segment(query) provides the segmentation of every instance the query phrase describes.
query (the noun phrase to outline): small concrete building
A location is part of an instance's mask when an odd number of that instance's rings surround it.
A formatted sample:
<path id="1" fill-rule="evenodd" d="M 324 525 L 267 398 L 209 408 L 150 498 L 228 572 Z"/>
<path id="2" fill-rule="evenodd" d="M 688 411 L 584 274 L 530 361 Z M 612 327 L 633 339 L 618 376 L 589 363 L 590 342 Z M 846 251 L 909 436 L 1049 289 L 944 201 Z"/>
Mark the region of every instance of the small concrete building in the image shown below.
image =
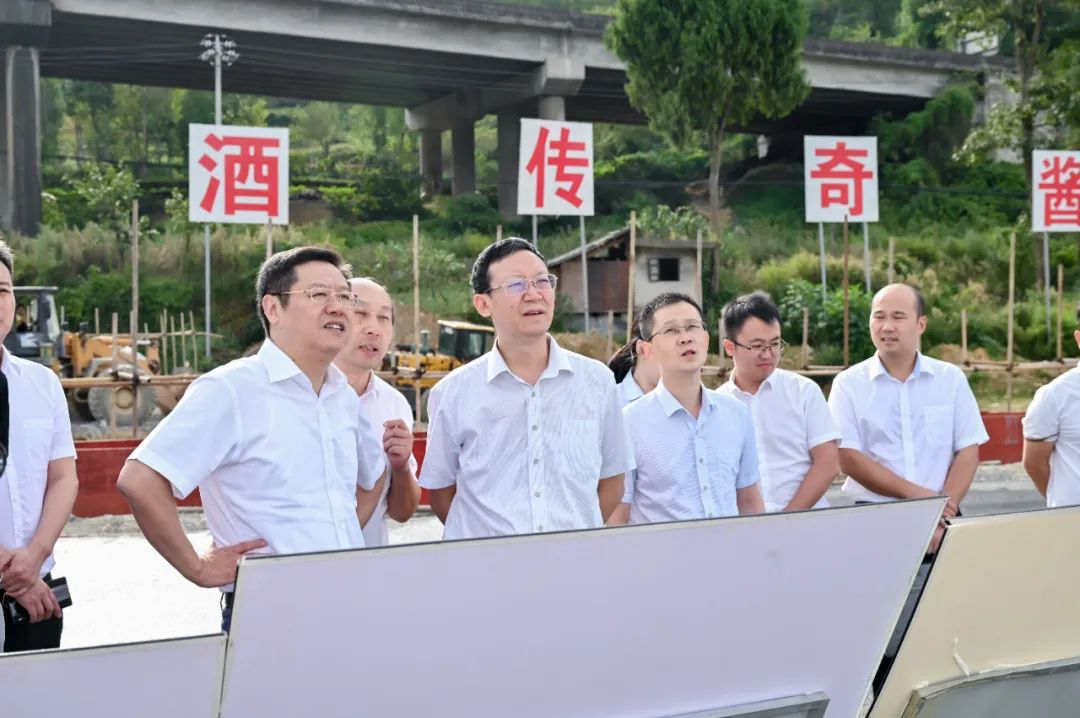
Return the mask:
<path id="1" fill-rule="evenodd" d="M 608 311 L 613 313 L 615 333 L 625 334 L 629 286 L 629 227 L 624 227 L 587 244 L 585 248 L 588 266 L 590 329 L 603 333 L 607 331 Z M 700 299 L 700 292 L 697 286 L 697 253 L 696 240 L 677 240 L 653 238 L 639 234 L 636 241 L 634 292 L 635 314 L 652 299 L 665 292 L 680 292 Z M 568 317 L 565 312 L 561 315 L 564 325 L 571 330 L 584 330 L 584 300 L 582 276 L 581 247 L 548 260 L 548 266 L 559 278 L 559 293 L 569 298 L 574 311 Z M 704 242 L 703 256 L 714 248 L 715 242 Z"/>

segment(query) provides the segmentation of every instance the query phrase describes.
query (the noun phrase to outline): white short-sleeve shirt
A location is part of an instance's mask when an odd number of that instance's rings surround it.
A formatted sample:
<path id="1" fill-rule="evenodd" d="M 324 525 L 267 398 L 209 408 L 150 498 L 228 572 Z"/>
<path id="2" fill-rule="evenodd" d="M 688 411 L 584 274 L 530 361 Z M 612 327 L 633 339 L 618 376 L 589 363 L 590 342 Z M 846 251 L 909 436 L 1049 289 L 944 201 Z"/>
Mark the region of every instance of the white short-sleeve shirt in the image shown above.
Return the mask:
<path id="1" fill-rule="evenodd" d="M 839 439 L 840 435 L 821 390 L 813 381 L 796 373 L 777 368 L 761 385 L 756 394 L 744 393 L 731 379 L 716 390 L 739 400 L 751 410 L 757 444 L 761 488 L 767 512 L 782 511 L 795 495 L 812 466 L 810 450 L 818 445 Z M 829 506 L 823 496 L 814 507 L 819 508 Z"/>
<path id="2" fill-rule="evenodd" d="M 617 385 L 617 389 L 620 399 L 621 406 L 625 407 L 645 395 L 645 393 L 635 379 L 631 369 Z"/>
<path id="3" fill-rule="evenodd" d="M 758 482 L 758 462 L 752 420 L 748 409 L 732 398 L 702 387 L 702 406 L 698 418 L 693 418 L 661 382 L 656 389 L 623 409 L 636 465 L 629 494 L 631 524 L 738 515 L 736 490 L 748 487 Z"/>
<path id="4" fill-rule="evenodd" d="M 382 446 L 385 431 L 384 422 L 392 420 L 403 420 L 411 431 L 415 423 L 412 408 L 401 392 L 376 375 L 372 373 L 365 391 L 360 397 L 361 412 L 371 427 L 375 441 Z M 385 518 L 387 510 L 387 499 L 392 477 L 388 474 L 377 505 L 369 521 L 363 528 L 365 546 L 372 547 L 387 545 L 389 541 L 388 530 Z M 414 457 L 410 456 L 409 467 L 415 476 L 417 469 L 417 463 Z"/>
<path id="5" fill-rule="evenodd" d="M 926 356 L 919 353 L 913 371 L 903 383 L 889 375 L 877 354 L 838 374 L 832 386 L 828 404 L 841 433 L 840 449 L 856 449 L 908 481 L 937 492 L 942 490 L 956 451 L 986 442 L 988 438 L 975 397 L 962 371 L 955 366 Z M 855 500 L 877 502 L 894 500 L 869 490 L 849 477 L 842 487 L 843 492 Z"/>
<path id="6" fill-rule="evenodd" d="M 1037 390 L 1023 420 L 1025 439 L 1036 441 L 1051 441 L 1055 443 L 1050 460 L 1050 478 L 1047 490 L 1047 506 L 1051 507 L 1080 504 L 1080 366 L 1070 370 Z"/>
<path id="7" fill-rule="evenodd" d="M 223 546 L 260 538 L 269 544 L 260 553 L 284 554 L 364 547 L 364 539 L 356 512 L 356 486 L 370 490 L 385 470 L 385 456 L 371 426 L 360 413 L 360 400 L 341 371 L 331 364 L 319 395 L 301 369 L 269 339 L 256 355 L 236 360 L 205 374 L 191 384 L 180 403 L 135 450 L 128 460 L 137 460 L 165 476 L 179 499 L 200 488 L 207 523 L 216 545 Z"/>
<path id="8" fill-rule="evenodd" d="M 48 466 L 51 461 L 76 456 L 70 425 L 67 401 L 57 375 L 46 366 L 11 355 L 8 350 L 4 349 L 0 369 L 7 379 L 9 408 L 9 454 L 6 469 L 0 479 L 0 546 L 10 550 L 28 546 L 39 525 L 47 484 Z M 56 560 L 50 555 L 41 566 L 40 575 L 44 576 L 53 569 Z"/>
<path id="9" fill-rule="evenodd" d="M 599 479 L 623 474 L 632 467 L 614 375 L 603 363 L 565 350 L 549 337 L 549 364 L 534 387 L 511 372 L 496 345 L 492 351 L 451 373 L 432 388 L 429 402 L 428 445 L 419 483 L 430 490 L 457 486 L 444 531 L 445 540 L 600 527 L 603 523 L 597 491 Z"/>

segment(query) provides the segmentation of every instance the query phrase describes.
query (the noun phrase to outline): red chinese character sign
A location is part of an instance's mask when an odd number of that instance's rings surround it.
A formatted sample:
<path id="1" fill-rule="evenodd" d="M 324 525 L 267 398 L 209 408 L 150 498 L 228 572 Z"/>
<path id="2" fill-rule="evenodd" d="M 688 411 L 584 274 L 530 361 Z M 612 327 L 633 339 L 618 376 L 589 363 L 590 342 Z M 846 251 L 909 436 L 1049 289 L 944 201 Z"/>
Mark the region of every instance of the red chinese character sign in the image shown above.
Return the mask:
<path id="1" fill-rule="evenodd" d="M 288 224 L 289 146 L 287 129 L 191 124 L 189 128 L 189 218 L 191 222 L 212 223 Z"/>
<path id="2" fill-rule="evenodd" d="M 1033 232 L 1080 232 L 1080 151 L 1057 151 L 1035 150 L 1033 154 L 1032 210 Z"/>
<path id="3" fill-rule="evenodd" d="M 878 199 L 877 137 L 849 137 L 805 136 L 804 145 L 806 222 L 839 223 L 846 219 L 852 223 L 875 222 L 879 220 Z"/>
<path id="4" fill-rule="evenodd" d="M 591 124 L 528 119 L 521 119 L 520 158 L 518 180 L 518 213 L 524 215 L 561 215 L 590 216 L 594 215 L 593 164 L 593 133 Z"/>

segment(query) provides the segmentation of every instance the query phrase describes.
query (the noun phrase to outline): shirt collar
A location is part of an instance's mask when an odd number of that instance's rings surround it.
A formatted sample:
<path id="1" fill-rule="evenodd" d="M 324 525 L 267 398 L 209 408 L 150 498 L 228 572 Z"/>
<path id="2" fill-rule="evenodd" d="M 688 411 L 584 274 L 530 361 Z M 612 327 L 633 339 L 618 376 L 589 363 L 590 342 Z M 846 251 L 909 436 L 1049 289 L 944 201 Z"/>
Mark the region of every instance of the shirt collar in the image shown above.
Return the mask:
<path id="1" fill-rule="evenodd" d="M 19 376 L 22 372 L 22 368 L 5 346 L 2 353 L 3 355 L 2 362 L 0 362 L 0 371 L 9 375 Z"/>
<path id="2" fill-rule="evenodd" d="M 552 336 L 548 335 L 549 351 L 548 364 L 541 376 L 541 379 L 554 377 L 564 370 L 573 374 L 573 367 L 566 351 L 561 348 Z M 496 377 L 503 373 L 512 373 L 498 348 L 498 339 L 496 338 L 494 346 L 487 356 L 486 378 L 489 383 Z"/>
<path id="3" fill-rule="evenodd" d="M 631 369 L 619 384 L 625 385 L 623 390 L 628 398 L 632 400 L 642 397 L 645 393 L 636 380 Z"/>
<path id="4" fill-rule="evenodd" d="M 667 417 L 671 417 L 679 411 L 686 411 L 682 405 L 664 385 L 662 379 L 657 385 L 655 393 L 662 409 Z M 701 387 L 702 395 L 702 410 L 707 409 L 711 411 L 715 405 L 715 399 L 711 391 L 710 393 L 702 383 Z"/>
<path id="5" fill-rule="evenodd" d="M 872 381 L 883 375 L 891 376 L 882 362 L 876 351 L 870 361 L 869 370 L 869 379 Z M 930 364 L 924 364 L 922 352 L 917 352 L 914 368 L 908 380 L 919 378 L 923 372 L 933 376 L 934 372 Z"/>
<path id="6" fill-rule="evenodd" d="M 734 381 L 734 371 L 726 383 L 726 384 L 730 385 L 732 391 L 745 396 L 756 396 L 756 394 L 751 394 L 741 389 Z M 779 370 L 778 366 L 760 385 L 757 394 L 760 394 L 761 390 L 767 387 L 773 388 L 773 384 L 774 378 Z"/>
<path id="7" fill-rule="evenodd" d="M 302 371 L 294 361 L 279 347 L 267 337 L 256 356 L 265 368 L 271 384 L 281 382 L 299 375 L 303 375 Z M 334 391 L 347 382 L 347 378 L 341 370 L 332 363 L 327 368 L 325 387 Z"/>

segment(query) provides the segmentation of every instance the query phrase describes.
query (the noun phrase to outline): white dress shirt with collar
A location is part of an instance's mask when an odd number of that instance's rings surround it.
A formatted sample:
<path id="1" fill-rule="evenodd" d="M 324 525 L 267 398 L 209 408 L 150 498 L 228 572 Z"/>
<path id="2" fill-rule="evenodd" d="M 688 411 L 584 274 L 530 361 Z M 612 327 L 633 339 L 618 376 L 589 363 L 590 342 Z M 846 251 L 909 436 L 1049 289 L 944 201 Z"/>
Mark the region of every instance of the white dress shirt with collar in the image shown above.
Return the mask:
<path id="1" fill-rule="evenodd" d="M 631 369 L 617 385 L 621 406 L 625 407 L 645 395 L 645 393 L 635 379 Z"/>
<path id="2" fill-rule="evenodd" d="M 360 397 L 361 414 L 371 426 L 375 440 L 382 446 L 385 431 L 384 422 L 392 420 L 402 420 L 411 431 L 415 422 L 412 407 L 400 392 L 384 380 L 372 373 L 365 391 Z M 387 499 L 391 483 L 389 473 L 377 505 L 367 524 L 363 528 L 365 547 L 385 546 L 389 543 L 388 528 L 386 523 Z M 417 463 L 414 457 L 410 454 L 409 465 L 410 471 L 415 475 L 417 468 Z"/>
<path id="3" fill-rule="evenodd" d="M 693 418 L 661 382 L 656 389 L 623 409 L 637 466 L 630 490 L 624 500 L 630 504 L 630 524 L 730 516 L 738 515 L 736 491 L 758 483 L 758 462 L 753 425 L 749 410 L 738 401 L 703 387 L 701 409 L 698 418 Z"/>
<path id="4" fill-rule="evenodd" d="M 0 369 L 7 379 L 9 408 L 9 453 L 6 468 L 0 479 L 0 546 L 10 550 L 28 546 L 40 522 L 47 483 L 49 463 L 54 460 L 76 456 L 70 425 L 67 401 L 57 375 L 46 366 L 13 356 L 4 348 Z M 39 575 L 44 576 L 52 570 L 56 562 L 51 554 L 42 565 Z"/>
<path id="5" fill-rule="evenodd" d="M 356 486 L 370 490 L 384 471 L 385 456 L 371 426 L 361 415 L 360 400 L 341 371 L 331 364 L 319 395 L 308 378 L 281 349 L 267 339 L 256 355 L 236 360 L 199 377 L 188 389 L 180 403 L 135 450 L 128 460 L 137 460 L 165 476 L 179 499 L 199 488 L 207 522 L 216 546 L 226 546 L 262 537 L 269 547 L 255 553 L 289 554 L 364 547 L 364 539 L 356 512 Z"/>
<path id="6" fill-rule="evenodd" d="M 451 373 L 432 388 L 429 403 L 428 444 L 419 484 L 431 490 L 457 486 L 444 529 L 445 540 L 600 527 L 603 523 L 597 494 L 599 479 L 625 473 L 634 466 L 627 446 L 620 401 L 612 373 L 603 363 L 563 349 L 549 336 L 549 364 L 534 387 L 511 372 L 496 345 L 492 351 Z"/>
<path id="7" fill-rule="evenodd" d="M 985 443 L 988 438 L 976 400 L 963 372 L 955 366 L 920 354 L 916 356 L 915 368 L 903 383 L 888 373 L 877 354 L 840 373 L 833 382 L 828 404 L 841 433 L 840 449 L 855 449 L 910 482 L 937 492 L 942 490 L 955 453 L 969 446 Z M 855 500 L 877 502 L 894 500 L 871 491 L 849 477 L 843 485 L 843 492 Z"/>
<path id="8" fill-rule="evenodd" d="M 1045 386 L 1038 388 L 1023 420 L 1024 438 L 1033 441 L 1054 441 L 1055 445 L 1050 457 L 1050 477 L 1047 489 L 1047 507 L 1053 507 L 1080 504 L 1080 367 L 1076 367 L 1061 375 Z"/>
<path id="9" fill-rule="evenodd" d="M 756 394 L 744 393 L 731 378 L 716 391 L 739 400 L 750 409 L 753 420 L 757 445 L 762 495 L 768 512 L 782 511 L 790 503 L 813 465 L 809 450 L 826 442 L 838 440 L 840 435 L 821 390 L 813 381 L 796 373 L 777 368 L 760 386 Z M 813 508 L 827 507 L 828 503 L 823 496 Z"/>

